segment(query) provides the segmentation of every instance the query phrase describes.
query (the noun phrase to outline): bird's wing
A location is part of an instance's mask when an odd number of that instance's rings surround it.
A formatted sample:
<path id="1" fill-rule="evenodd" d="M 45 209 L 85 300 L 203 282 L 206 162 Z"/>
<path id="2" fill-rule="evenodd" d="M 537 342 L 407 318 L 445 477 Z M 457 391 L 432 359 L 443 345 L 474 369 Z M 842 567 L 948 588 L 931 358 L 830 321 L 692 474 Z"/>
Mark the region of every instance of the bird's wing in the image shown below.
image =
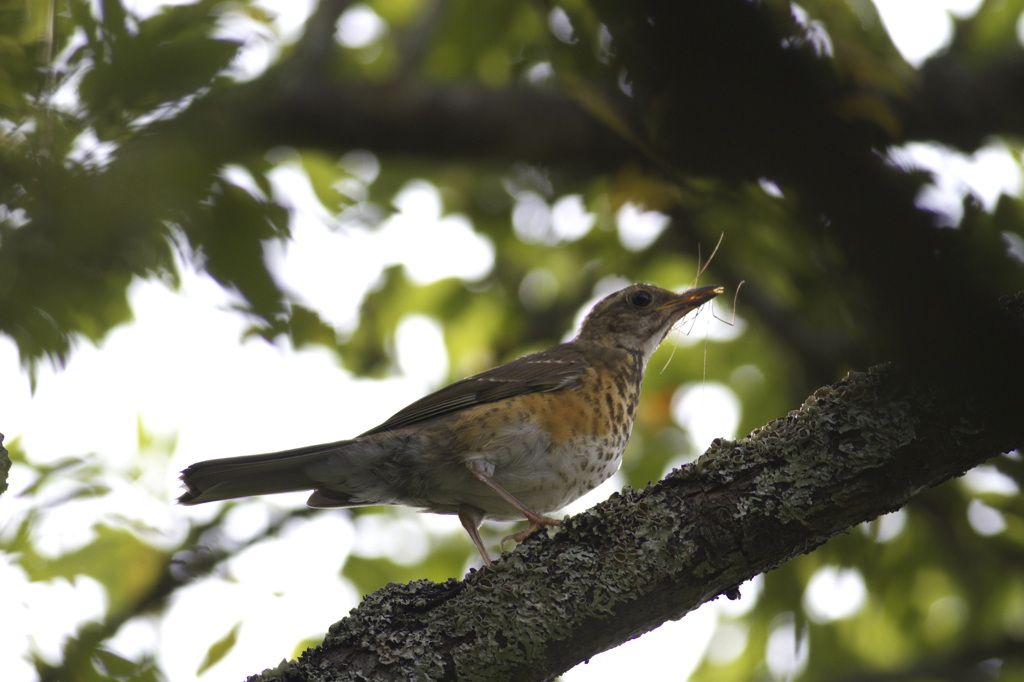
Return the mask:
<path id="1" fill-rule="evenodd" d="M 572 344 L 563 344 L 546 350 L 525 356 L 481 373 L 456 382 L 412 403 L 378 426 L 360 435 L 365 436 L 411 425 L 474 406 L 529 393 L 551 391 L 579 385 L 583 374 L 588 366 L 581 354 Z"/>

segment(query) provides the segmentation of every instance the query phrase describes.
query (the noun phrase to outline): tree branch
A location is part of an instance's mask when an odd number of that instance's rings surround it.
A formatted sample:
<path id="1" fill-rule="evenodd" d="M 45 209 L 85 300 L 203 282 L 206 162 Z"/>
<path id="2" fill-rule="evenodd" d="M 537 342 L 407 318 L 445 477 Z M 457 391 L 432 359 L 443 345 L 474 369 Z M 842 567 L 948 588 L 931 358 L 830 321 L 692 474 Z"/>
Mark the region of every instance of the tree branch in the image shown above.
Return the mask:
<path id="1" fill-rule="evenodd" d="M 829 682 L 906 682 L 910 680 L 946 680 L 952 682 L 975 682 L 979 680 L 999 680 L 998 668 L 990 665 L 998 661 L 1024 661 L 1024 637 L 1008 635 L 986 645 L 950 652 L 946 655 L 917 660 L 890 671 L 861 671 L 832 678 Z"/>
<path id="2" fill-rule="evenodd" d="M 401 81 L 380 84 L 320 82 L 316 88 L 305 88 L 283 97 L 262 98 L 261 107 L 238 108 L 249 121 L 261 142 L 340 151 L 365 148 L 381 154 L 400 154 L 442 159 L 484 159 L 546 163 L 562 166 L 584 165 L 596 172 L 615 168 L 627 159 L 640 156 L 573 100 L 559 94 L 527 89 L 496 90 L 470 84 L 441 86 L 419 82 Z"/>
<path id="3" fill-rule="evenodd" d="M 8 451 L 6 449 L 3 445 L 4 436 L 0 432 L 0 495 L 7 491 L 8 485 L 7 480 L 9 471 L 11 466 L 11 462 Z"/>
<path id="4" fill-rule="evenodd" d="M 735 594 L 742 582 L 812 549 L 853 526 L 904 506 L 916 493 L 960 474 L 991 457 L 1024 444 L 1024 426 L 1017 419 L 985 426 L 973 399 L 920 386 L 895 367 L 887 364 L 819 389 L 799 409 L 736 441 L 717 440 L 701 458 L 642 492 L 626 491 L 571 519 L 551 538 L 538 534 L 491 566 L 443 584 L 424 581 L 388 586 L 370 595 L 345 619 L 335 624 L 321 646 L 309 650 L 300 658 L 254 678 L 259 680 L 426 679 L 546 680 L 603 651 L 683 615 L 721 594 Z"/>

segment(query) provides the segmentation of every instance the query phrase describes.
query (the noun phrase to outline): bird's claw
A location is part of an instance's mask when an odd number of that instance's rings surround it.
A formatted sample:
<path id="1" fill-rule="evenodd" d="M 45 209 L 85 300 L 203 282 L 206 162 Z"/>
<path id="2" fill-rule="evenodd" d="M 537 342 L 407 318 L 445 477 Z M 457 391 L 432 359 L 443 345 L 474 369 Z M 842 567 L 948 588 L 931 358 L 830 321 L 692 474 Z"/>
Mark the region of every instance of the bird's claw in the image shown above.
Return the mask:
<path id="1" fill-rule="evenodd" d="M 517 543 L 524 541 L 527 537 L 543 527 L 548 527 L 562 525 L 562 521 L 539 515 L 532 517 L 528 517 L 529 525 L 526 529 L 506 536 L 500 541 L 499 548 L 503 553 L 505 543 L 511 540 Z"/>

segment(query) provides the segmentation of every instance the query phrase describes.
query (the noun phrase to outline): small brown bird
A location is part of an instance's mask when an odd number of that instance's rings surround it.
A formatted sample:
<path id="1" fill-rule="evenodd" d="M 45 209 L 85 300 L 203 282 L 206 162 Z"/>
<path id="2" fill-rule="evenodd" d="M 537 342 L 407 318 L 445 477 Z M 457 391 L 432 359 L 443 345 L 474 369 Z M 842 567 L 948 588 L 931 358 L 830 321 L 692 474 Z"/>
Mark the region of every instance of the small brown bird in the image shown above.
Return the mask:
<path id="1" fill-rule="evenodd" d="M 591 310 L 574 340 L 518 359 L 454 383 L 407 406 L 385 422 L 353 439 L 268 454 L 204 461 L 189 466 L 180 476 L 187 489 L 178 501 L 186 505 L 270 493 L 313 490 L 307 504 L 316 508 L 403 505 L 441 514 L 457 514 L 487 564 L 491 561 L 477 530 L 483 519 L 530 521 L 528 529 L 504 538 L 520 541 L 537 529 L 561 523 L 543 515 L 560 509 L 602 483 L 617 470 L 634 422 L 645 364 L 675 323 L 689 312 L 723 292 L 717 284 L 676 293 L 647 284 L 634 284 L 604 298 Z"/>

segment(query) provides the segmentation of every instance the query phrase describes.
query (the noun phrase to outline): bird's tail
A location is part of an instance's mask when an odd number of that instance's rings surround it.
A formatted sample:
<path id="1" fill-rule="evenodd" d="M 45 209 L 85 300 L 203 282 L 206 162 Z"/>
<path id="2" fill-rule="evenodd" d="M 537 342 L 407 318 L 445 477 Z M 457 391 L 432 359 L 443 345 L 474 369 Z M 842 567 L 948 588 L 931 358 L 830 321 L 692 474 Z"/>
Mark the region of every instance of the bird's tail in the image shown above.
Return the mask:
<path id="1" fill-rule="evenodd" d="M 341 441 L 333 443 L 311 446 L 274 453 L 203 461 L 191 465 L 181 473 L 181 479 L 187 489 L 178 499 L 179 503 L 186 505 L 265 494 L 311 490 L 319 484 L 306 473 L 308 467 L 341 450 L 352 441 Z"/>

